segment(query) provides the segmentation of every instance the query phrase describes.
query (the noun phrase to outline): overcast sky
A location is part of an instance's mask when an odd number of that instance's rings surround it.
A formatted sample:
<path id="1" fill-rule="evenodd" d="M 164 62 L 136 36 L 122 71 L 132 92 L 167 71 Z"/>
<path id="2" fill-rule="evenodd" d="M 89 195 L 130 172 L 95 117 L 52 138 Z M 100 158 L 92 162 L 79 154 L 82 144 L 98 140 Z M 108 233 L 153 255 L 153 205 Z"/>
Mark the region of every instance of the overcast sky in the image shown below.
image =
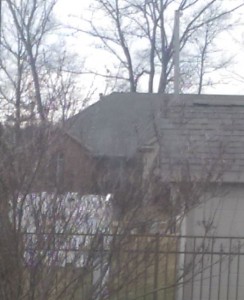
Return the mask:
<path id="1" fill-rule="evenodd" d="M 244 94 L 243 85 L 244 87 L 244 35 L 243 31 L 244 25 L 242 25 L 235 32 L 223 34 L 220 37 L 218 41 L 221 48 L 225 50 L 226 55 L 230 55 L 235 63 L 235 65 L 228 67 L 226 71 L 222 71 L 218 77 L 223 84 L 212 87 L 208 87 L 205 91 L 206 93 L 223 94 Z M 81 35 L 79 39 L 70 39 L 69 42 L 72 48 L 76 50 L 79 54 L 85 58 L 87 67 L 95 69 L 102 70 L 106 69 L 106 62 L 109 57 L 102 52 L 100 52 L 96 49 L 91 49 L 91 39 L 85 35 Z M 70 22 L 71 18 L 75 22 L 73 16 L 84 16 L 88 13 L 86 10 L 92 2 L 92 0 L 82 1 L 84 0 L 59 0 L 56 8 L 56 12 L 59 19 L 65 23 Z M 100 79 L 96 82 L 98 92 L 103 92 L 104 80 Z M 226 5 L 241 2 L 238 0 L 223 0 Z M 242 14 L 244 20 L 244 9 L 239 13 Z M 243 76 L 243 79 L 240 77 Z"/>

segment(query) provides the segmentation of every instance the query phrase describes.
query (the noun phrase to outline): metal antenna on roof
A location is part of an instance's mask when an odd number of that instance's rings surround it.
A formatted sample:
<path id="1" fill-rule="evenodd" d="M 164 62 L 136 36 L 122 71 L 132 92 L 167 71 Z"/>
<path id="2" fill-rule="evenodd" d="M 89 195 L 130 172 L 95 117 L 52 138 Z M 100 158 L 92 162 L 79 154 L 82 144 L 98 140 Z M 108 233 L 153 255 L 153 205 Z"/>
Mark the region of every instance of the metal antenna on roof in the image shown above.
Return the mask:
<path id="1" fill-rule="evenodd" d="M 0 46 L 1 48 L 2 38 L 2 0 L 0 0 Z"/>
<path id="2" fill-rule="evenodd" d="M 180 61 L 179 57 L 180 49 L 180 39 L 179 35 L 180 25 L 180 16 L 181 14 L 180 10 L 176 10 L 175 12 L 174 29 L 173 38 L 174 44 L 173 42 L 174 49 L 173 53 L 174 67 L 174 92 L 177 96 L 179 93 L 180 87 Z"/>

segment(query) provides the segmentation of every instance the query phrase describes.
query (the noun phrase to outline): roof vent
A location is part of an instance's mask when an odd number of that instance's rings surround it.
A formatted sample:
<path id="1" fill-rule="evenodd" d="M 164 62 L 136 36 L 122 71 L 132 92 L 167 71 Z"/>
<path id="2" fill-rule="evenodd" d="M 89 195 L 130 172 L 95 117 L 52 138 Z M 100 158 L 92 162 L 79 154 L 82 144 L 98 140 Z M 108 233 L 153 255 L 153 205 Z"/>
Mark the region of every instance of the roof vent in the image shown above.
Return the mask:
<path id="1" fill-rule="evenodd" d="M 230 97 L 232 96 L 226 97 L 226 96 L 224 97 L 219 97 L 213 98 L 211 97 L 203 99 L 197 99 L 193 101 L 193 105 L 198 106 L 202 106 L 227 107 L 244 107 L 244 98 L 240 97 L 237 98 L 239 99 L 235 99 L 235 97 Z"/>

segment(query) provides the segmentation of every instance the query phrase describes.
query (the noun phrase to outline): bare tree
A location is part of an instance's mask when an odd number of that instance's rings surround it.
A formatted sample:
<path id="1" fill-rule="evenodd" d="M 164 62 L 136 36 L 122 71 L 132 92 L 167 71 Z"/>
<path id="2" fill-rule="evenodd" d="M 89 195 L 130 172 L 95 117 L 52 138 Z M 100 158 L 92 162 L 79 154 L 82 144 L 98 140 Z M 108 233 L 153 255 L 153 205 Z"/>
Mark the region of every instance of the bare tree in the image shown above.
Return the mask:
<path id="1" fill-rule="evenodd" d="M 215 43 L 220 33 L 233 27 L 236 21 L 235 14 L 243 5 L 242 3 L 228 7 L 218 0 L 204 2 L 198 1 L 128 1 L 108 1 L 97 0 L 94 5 L 91 16 L 84 26 L 77 29 L 78 32 L 85 32 L 92 36 L 98 45 L 110 53 L 114 65 L 107 63 L 107 72 L 98 74 L 106 78 L 117 80 L 119 89 L 119 83 L 126 83 L 126 87 L 121 88 L 133 92 L 137 90 L 152 92 L 166 92 L 172 90 L 173 70 L 174 19 L 173 14 L 176 9 L 182 13 L 181 19 L 180 40 L 180 47 L 182 63 L 182 90 L 185 91 L 194 86 L 199 93 L 202 89 L 204 78 L 203 74 L 224 67 L 224 62 L 217 62 L 214 51 L 219 50 Z M 199 49 L 192 47 L 196 39 Z M 193 76 L 185 76 L 186 68 Z M 99 21 L 103 17 L 104 24 Z M 214 68 L 212 65 L 215 60 Z"/>
<path id="2" fill-rule="evenodd" d="M 19 6 L 18 2 L 14 1 L 6 1 L 15 26 L 18 35 L 20 40 L 24 47 L 29 65 L 34 86 L 34 90 L 35 100 L 38 108 L 38 112 L 42 121 L 46 119 L 43 105 L 40 84 L 40 80 L 37 68 L 38 62 L 39 54 L 41 50 L 42 41 L 44 38 L 44 34 L 50 30 L 50 19 L 52 11 L 56 1 L 46 1 L 42 2 L 38 1 L 34 1 L 31 3 L 28 1 Z"/>
<path id="3" fill-rule="evenodd" d="M 64 119 L 64 110 L 68 117 L 68 111 L 77 109 L 74 104 L 78 93 L 77 74 L 69 72 L 75 70 L 73 62 L 74 56 L 69 52 L 68 54 L 63 38 L 60 34 L 60 27 L 54 18 L 53 11 L 56 1 L 25 1 L 20 3 L 17 1 L 7 1 L 2 7 L 4 14 L 3 20 L 1 48 L 1 96 L 3 100 L 2 106 L 5 110 L 11 122 L 15 122 L 18 128 L 23 124 L 40 120 L 43 122 L 54 118 L 55 120 L 59 119 L 62 113 Z M 76 68 L 81 69 L 82 66 L 76 61 Z M 52 110 L 52 116 L 48 113 Z"/>

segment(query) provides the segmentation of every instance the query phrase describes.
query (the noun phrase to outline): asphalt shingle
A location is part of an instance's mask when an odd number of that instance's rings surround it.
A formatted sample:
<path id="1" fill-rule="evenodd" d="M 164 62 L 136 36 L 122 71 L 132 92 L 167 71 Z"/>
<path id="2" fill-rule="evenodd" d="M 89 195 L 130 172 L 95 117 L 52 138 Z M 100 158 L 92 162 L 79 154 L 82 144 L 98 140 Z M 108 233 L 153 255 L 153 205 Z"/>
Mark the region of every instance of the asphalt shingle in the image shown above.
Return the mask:
<path id="1" fill-rule="evenodd" d="M 173 95 L 128 93 L 112 93 L 75 116 L 69 120 L 67 132 L 91 151 L 94 156 L 120 157 L 130 158 L 134 156 L 138 151 L 156 137 L 156 140 L 160 140 L 160 153 L 161 161 L 165 168 L 180 166 L 187 163 L 191 168 L 198 171 L 202 168 L 209 168 L 217 162 L 227 169 L 229 181 L 244 181 L 244 96 L 210 95 L 181 95 L 177 97 Z"/>

